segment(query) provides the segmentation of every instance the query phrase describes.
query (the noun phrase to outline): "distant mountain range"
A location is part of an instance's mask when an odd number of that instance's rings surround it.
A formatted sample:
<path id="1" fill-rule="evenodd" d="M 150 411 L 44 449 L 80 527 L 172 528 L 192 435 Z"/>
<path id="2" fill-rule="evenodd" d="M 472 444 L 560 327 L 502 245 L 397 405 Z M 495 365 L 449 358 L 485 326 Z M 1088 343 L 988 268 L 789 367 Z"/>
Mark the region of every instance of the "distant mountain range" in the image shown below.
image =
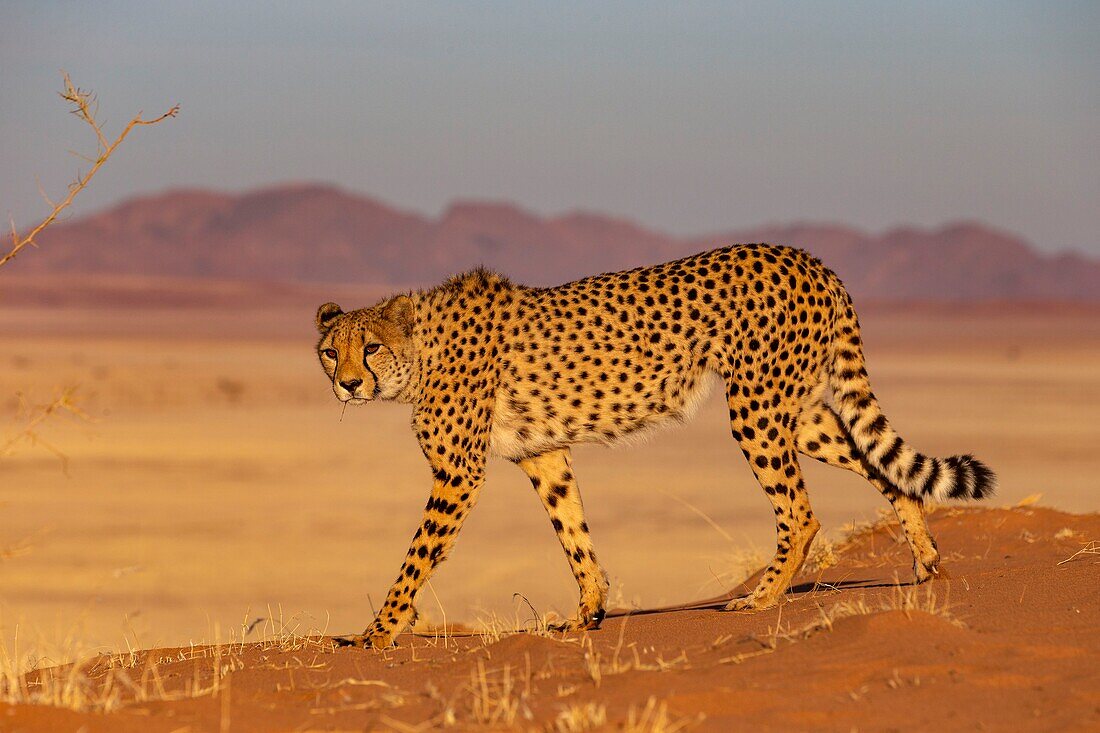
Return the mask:
<path id="1" fill-rule="evenodd" d="M 1014 235 L 977 223 L 953 223 L 937 229 L 904 227 L 873 235 L 844 225 L 807 223 L 736 230 L 695 237 L 673 237 L 616 217 L 580 212 L 545 218 L 508 203 L 461 202 L 453 204 L 438 219 L 404 211 L 370 198 L 323 185 L 286 185 L 238 194 L 183 189 L 128 200 L 110 209 L 52 227 L 39 239 L 39 250 L 26 252 L 4 272 L 5 281 L 21 271 L 39 281 L 43 275 L 151 276 L 165 278 L 360 284 L 401 287 L 430 284 L 480 263 L 504 273 L 516 281 L 534 285 L 554 284 L 590 274 L 655 263 L 726 244 L 763 241 L 802 247 L 814 253 L 843 278 L 856 299 L 944 301 L 1032 300 L 1100 300 L 1100 261 L 1075 254 L 1044 255 Z"/>

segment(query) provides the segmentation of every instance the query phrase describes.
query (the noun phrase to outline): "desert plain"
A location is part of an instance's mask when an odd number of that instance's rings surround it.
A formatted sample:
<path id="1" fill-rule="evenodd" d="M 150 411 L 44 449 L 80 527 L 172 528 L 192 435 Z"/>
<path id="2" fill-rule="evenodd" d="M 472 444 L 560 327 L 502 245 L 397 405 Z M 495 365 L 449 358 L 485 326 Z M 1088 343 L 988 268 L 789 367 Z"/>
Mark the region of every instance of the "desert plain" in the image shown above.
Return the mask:
<path id="1" fill-rule="evenodd" d="M 974 514 L 941 507 L 933 516 L 946 572 L 927 586 L 912 587 L 909 554 L 888 522 L 868 531 L 888 505 L 862 478 L 803 459 L 813 508 L 824 526 L 816 564 L 782 608 L 757 615 L 726 614 L 710 609 L 615 616 L 599 631 L 557 639 L 541 623 L 573 612 L 577 590 L 549 522 L 523 474 L 508 462 L 492 461 L 485 489 L 452 554 L 419 597 L 421 637 L 406 636 L 392 653 L 334 648 L 327 637 L 361 631 L 398 568 L 430 488 L 430 476 L 408 425 L 409 407 L 379 403 L 342 411 L 316 361 L 312 303 L 299 294 L 285 302 L 161 305 L 6 305 L 0 316 L 0 387 L 10 440 L 35 410 L 70 387 L 87 419 L 56 415 L 0 462 L 0 630 L 10 670 L 159 649 L 96 667 L 100 686 L 118 668 L 128 670 L 115 702 L 77 712 L 0 704 L 0 729 L 426 729 L 438 726 L 543 729 L 729 730 L 750 722 L 761 729 L 904 730 L 903 713 L 944 729 L 1085 729 L 1100 725 L 1100 591 L 1095 553 L 1100 459 L 1100 310 L 1090 306 L 868 304 L 861 309 L 871 381 L 888 417 L 909 442 L 931 455 L 974 452 L 998 472 L 1000 490 Z M 769 505 L 730 437 L 721 391 L 715 388 L 694 419 L 616 449 L 577 448 L 575 464 L 597 552 L 612 581 L 612 606 L 625 613 L 726 597 L 771 555 L 775 534 Z M 378 293 L 344 288 L 336 299 L 351 307 L 369 303 Z M 168 670 L 173 659 L 194 671 Z"/>

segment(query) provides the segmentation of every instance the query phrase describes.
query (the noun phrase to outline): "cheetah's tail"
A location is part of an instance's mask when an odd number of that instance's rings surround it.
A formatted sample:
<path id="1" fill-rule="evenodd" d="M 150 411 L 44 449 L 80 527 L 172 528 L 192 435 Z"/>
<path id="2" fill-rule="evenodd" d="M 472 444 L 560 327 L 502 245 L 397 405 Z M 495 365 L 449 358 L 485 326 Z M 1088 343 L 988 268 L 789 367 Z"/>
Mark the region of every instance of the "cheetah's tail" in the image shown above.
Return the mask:
<path id="1" fill-rule="evenodd" d="M 857 317 L 846 293 L 840 290 L 837 300 L 840 311 L 832 348 L 832 364 L 829 370 L 829 381 L 837 411 L 857 446 L 868 460 L 887 479 L 905 493 L 915 498 L 932 498 L 938 501 L 949 499 L 980 499 L 993 493 L 996 481 L 995 475 L 986 465 L 969 455 L 936 458 L 919 453 L 905 442 L 890 425 L 871 389 L 866 369 Z"/>

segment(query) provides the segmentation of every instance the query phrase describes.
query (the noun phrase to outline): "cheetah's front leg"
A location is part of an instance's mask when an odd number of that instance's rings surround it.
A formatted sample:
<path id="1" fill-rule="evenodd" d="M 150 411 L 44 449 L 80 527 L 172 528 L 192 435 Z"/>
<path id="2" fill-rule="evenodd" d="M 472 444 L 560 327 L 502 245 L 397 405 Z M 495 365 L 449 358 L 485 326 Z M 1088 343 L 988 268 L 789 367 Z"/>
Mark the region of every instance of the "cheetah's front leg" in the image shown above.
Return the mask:
<path id="1" fill-rule="evenodd" d="M 580 603 L 577 617 L 563 624 L 562 628 L 569 630 L 588 628 L 598 628 L 604 616 L 608 587 L 608 578 L 597 562 L 587 524 L 584 518 L 582 500 L 571 466 L 570 451 L 564 448 L 519 461 L 518 465 L 526 472 L 539 496 L 542 500 L 564 550 L 580 589 Z"/>
<path id="2" fill-rule="evenodd" d="M 393 645 L 394 639 L 415 617 L 414 600 L 418 591 L 434 570 L 447 556 L 465 519 L 475 504 L 483 479 L 483 460 L 451 454 L 451 459 L 446 462 L 447 468 L 443 468 L 434 460 L 435 481 L 420 526 L 415 533 L 401 569 L 374 621 L 360 636 L 352 637 L 349 642 L 357 646 L 384 648 Z M 425 455 L 435 455 L 425 447 Z"/>

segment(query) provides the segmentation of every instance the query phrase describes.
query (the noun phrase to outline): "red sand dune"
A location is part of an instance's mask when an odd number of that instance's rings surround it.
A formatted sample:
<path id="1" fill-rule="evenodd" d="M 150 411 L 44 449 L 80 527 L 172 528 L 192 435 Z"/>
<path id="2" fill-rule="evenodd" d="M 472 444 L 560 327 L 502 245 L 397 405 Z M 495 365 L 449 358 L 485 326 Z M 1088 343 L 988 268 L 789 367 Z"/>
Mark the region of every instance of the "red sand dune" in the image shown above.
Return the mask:
<path id="1" fill-rule="evenodd" d="M 0 705 L 0 728 L 11 730 L 81 729 L 89 731 L 359 729 L 423 730 L 448 724 L 460 729 L 585 730 L 620 728 L 629 721 L 651 723 L 637 730 L 1100 730 L 1100 596 L 1097 592 L 1100 515 L 1073 515 L 1029 506 L 1011 509 L 942 509 L 930 521 L 944 558 L 941 576 L 926 586 L 908 586 L 910 558 L 894 522 L 856 534 L 829 568 L 804 573 L 780 608 L 755 614 L 719 613 L 721 599 L 673 609 L 612 614 L 601 630 L 580 635 L 503 634 L 487 640 L 449 628 L 450 636 L 405 634 L 390 652 L 337 648 L 325 637 L 219 647 L 145 651 L 111 671 L 108 657 L 91 661 L 89 693 L 101 694 L 109 679 L 115 688 L 115 710 L 103 715 L 30 705 Z M 666 727 L 651 725 L 662 715 Z"/>
<path id="2" fill-rule="evenodd" d="M 498 269 L 519 281 L 538 285 L 553 284 L 589 274 L 654 263 L 729 243 L 763 241 L 801 246 L 814 252 L 838 272 L 858 299 L 1009 300 L 1100 300 L 1100 262 L 1076 254 L 1045 255 L 1013 235 L 975 223 L 957 223 L 933 230 L 906 227 L 874 235 L 841 225 L 799 224 L 678 238 L 597 213 L 574 213 L 547 218 L 506 203 L 458 202 L 434 219 L 390 207 L 370 198 L 319 185 L 288 185 L 237 195 L 182 189 L 129 200 L 110 209 L 51 228 L 40 239 L 41 249 L 8 270 L 21 274 L 64 273 L 278 281 L 368 283 L 398 285 L 430 283 L 479 263 Z"/>

